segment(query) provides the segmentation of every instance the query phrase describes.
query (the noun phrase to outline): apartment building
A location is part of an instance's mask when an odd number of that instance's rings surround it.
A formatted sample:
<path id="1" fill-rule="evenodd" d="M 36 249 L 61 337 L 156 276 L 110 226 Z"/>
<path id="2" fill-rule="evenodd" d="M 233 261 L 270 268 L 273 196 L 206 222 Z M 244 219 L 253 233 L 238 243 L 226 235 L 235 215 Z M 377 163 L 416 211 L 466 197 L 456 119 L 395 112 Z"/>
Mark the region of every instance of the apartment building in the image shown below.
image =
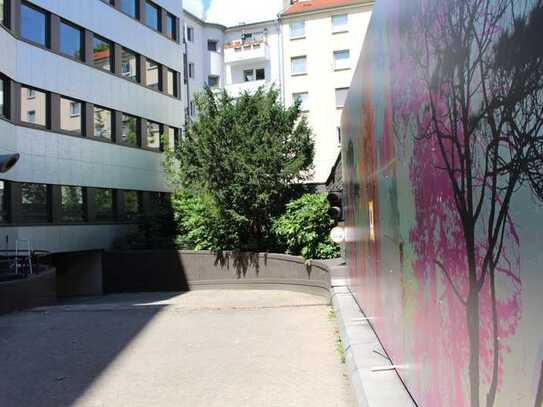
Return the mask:
<path id="1" fill-rule="evenodd" d="M 77 1 L 55 0 L 0 0 L 0 154 L 20 153 L 21 159 L 11 171 L 0 175 L 0 250 L 13 249 L 17 241 L 29 241 L 34 249 L 62 252 L 107 248 L 134 229 L 138 214 L 146 212 L 169 192 L 162 168 L 164 144 L 174 142 L 185 122 L 181 86 L 183 81 L 182 4 L 177 0 L 93 0 Z"/>
<path id="2" fill-rule="evenodd" d="M 283 61 L 283 89 L 285 102 L 288 106 L 299 99 L 315 136 L 315 170 L 313 182 L 319 184 L 325 183 L 331 172 L 340 152 L 340 121 L 342 110 L 369 24 L 373 0 L 285 0 L 284 8 L 279 17 L 281 30 Z"/>

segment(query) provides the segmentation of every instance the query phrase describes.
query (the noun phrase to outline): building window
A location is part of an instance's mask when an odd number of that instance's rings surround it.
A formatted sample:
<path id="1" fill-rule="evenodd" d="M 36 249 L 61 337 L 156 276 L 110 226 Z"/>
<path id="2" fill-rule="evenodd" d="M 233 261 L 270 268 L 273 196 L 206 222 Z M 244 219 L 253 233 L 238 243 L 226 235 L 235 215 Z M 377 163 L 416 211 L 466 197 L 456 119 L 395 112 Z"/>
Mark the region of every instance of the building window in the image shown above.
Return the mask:
<path id="1" fill-rule="evenodd" d="M 49 203 L 48 188 L 46 184 L 41 184 L 21 183 L 21 209 L 22 221 L 25 223 L 45 223 L 49 222 Z"/>
<path id="2" fill-rule="evenodd" d="M 307 60 L 306 56 L 302 56 L 298 57 L 295 57 L 291 58 L 291 70 L 293 75 L 297 75 L 304 74 L 307 72 L 307 68 L 306 64 Z"/>
<path id="3" fill-rule="evenodd" d="M 338 141 L 338 144 L 341 144 L 342 143 L 341 132 L 341 127 L 338 126 L 336 129 Z"/>
<path id="4" fill-rule="evenodd" d="M 173 40 L 177 40 L 177 30 L 176 17 L 168 13 L 167 15 L 166 22 L 166 30 L 165 34 L 171 39 Z"/>
<path id="5" fill-rule="evenodd" d="M 145 0 L 144 6 L 145 10 L 145 25 L 153 29 L 158 31 L 160 27 L 159 20 L 159 10 L 158 6 L 147 0 Z"/>
<path id="6" fill-rule="evenodd" d="M 258 80 L 264 80 L 265 78 L 265 70 L 264 68 L 260 68 L 258 69 L 248 69 L 243 71 L 243 77 L 245 82 L 248 82 Z"/>
<path id="7" fill-rule="evenodd" d="M 208 86 L 211 88 L 218 87 L 219 85 L 219 79 L 221 79 L 217 76 L 208 76 Z"/>
<path id="8" fill-rule="evenodd" d="M 61 97 L 60 100 L 60 126 L 61 130 L 75 134 L 81 135 L 82 124 L 81 109 L 81 103 L 67 98 Z"/>
<path id="9" fill-rule="evenodd" d="M 290 23 L 289 27 L 290 35 L 290 39 L 304 38 L 305 34 L 305 21 L 295 21 L 297 22 Z"/>
<path id="10" fill-rule="evenodd" d="M 94 137 L 108 140 L 112 140 L 112 118 L 113 116 L 111 111 L 107 109 L 96 106 L 94 106 Z"/>
<path id="11" fill-rule="evenodd" d="M 121 72 L 122 76 L 134 82 L 139 82 L 138 67 L 138 56 L 133 52 L 123 47 L 121 53 L 122 68 Z"/>
<path id="12" fill-rule="evenodd" d="M 263 68 L 259 68 L 261 69 L 256 69 L 255 72 L 256 80 L 264 80 L 265 78 L 265 69 Z"/>
<path id="13" fill-rule="evenodd" d="M 98 68 L 111 72 L 113 67 L 112 60 L 112 51 L 113 47 L 111 42 L 99 36 L 94 35 L 93 40 L 93 65 Z"/>
<path id="14" fill-rule="evenodd" d="M 146 124 L 145 139 L 145 146 L 149 148 L 156 149 L 160 149 L 161 126 L 157 123 L 152 122 L 147 120 Z"/>
<path id="15" fill-rule="evenodd" d="M 82 56 L 81 49 L 82 51 L 82 30 L 66 22 L 62 21 L 61 20 L 59 30 L 59 49 L 62 54 L 69 56 L 76 59 L 81 60 Z"/>
<path id="16" fill-rule="evenodd" d="M 166 93 L 172 96 L 176 97 L 178 96 L 177 91 L 177 75 L 175 71 L 168 69 L 167 72 L 167 80 Z"/>
<path id="17" fill-rule="evenodd" d="M 48 24 L 49 17 L 47 13 L 38 9 L 37 8 L 26 3 L 21 3 L 20 32 L 22 38 L 43 46 L 48 46 L 48 30 L 49 22 Z"/>
<path id="18" fill-rule="evenodd" d="M 190 115 L 191 117 L 194 116 L 196 111 L 194 101 L 190 101 Z"/>
<path id="19" fill-rule="evenodd" d="M 139 213 L 139 207 L 140 209 L 139 200 L 139 193 L 136 191 L 123 191 L 122 196 L 123 194 L 123 210 L 122 219 L 127 221 L 136 220 Z"/>
<path id="20" fill-rule="evenodd" d="M 30 88 L 27 88 L 26 97 L 28 99 L 34 99 L 36 96 L 35 90 Z"/>
<path id="21" fill-rule="evenodd" d="M 83 222 L 85 219 L 85 213 L 83 191 L 83 187 L 69 186 L 61 186 L 61 218 L 63 222 Z"/>
<path id="22" fill-rule="evenodd" d="M 188 66 L 188 72 L 189 78 L 193 78 L 194 76 L 194 63 L 189 63 Z"/>
<path id="23" fill-rule="evenodd" d="M 3 0 L 0 0 L 0 24 L 2 24 L 6 26 L 8 26 L 8 18 L 7 1 Z"/>
<path id="24" fill-rule="evenodd" d="M 96 189 L 94 195 L 94 201 L 96 213 L 96 220 L 99 222 L 110 222 L 114 220 L 113 193 L 111 189 Z"/>
<path id="25" fill-rule="evenodd" d="M 166 144 L 167 147 L 173 150 L 178 144 L 178 139 L 177 141 L 178 133 L 178 129 L 177 129 L 173 127 L 168 127 L 167 137 Z"/>
<path id="26" fill-rule="evenodd" d="M 336 15 L 332 16 L 332 31 L 335 33 L 340 32 L 344 32 L 348 30 L 348 16 L 347 14 L 344 14 L 340 15 Z"/>
<path id="27" fill-rule="evenodd" d="M 192 42 L 194 41 L 194 31 L 193 27 L 187 26 L 186 29 L 186 35 L 187 41 Z"/>
<path id="28" fill-rule="evenodd" d="M 298 93 L 293 93 L 293 102 L 300 101 L 300 111 L 305 112 L 309 111 L 309 103 L 308 92 L 302 92 Z"/>
<path id="29" fill-rule="evenodd" d="M 334 69 L 337 70 L 349 69 L 350 67 L 350 54 L 349 50 L 343 50 L 339 51 L 334 51 Z"/>
<path id="30" fill-rule="evenodd" d="M 45 127 L 47 124 L 47 93 L 28 88 L 23 86 L 21 89 L 21 99 L 20 103 L 21 115 L 21 121 L 32 124 Z M 34 96 L 25 98 L 23 95 L 29 95 L 29 91 Z"/>
<path id="31" fill-rule="evenodd" d="M 136 117 L 125 114 L 122 114 L 121 142 L 125 144 L 136 146 L 138 145 L 138 121 Z"/>
<path id="32" fill-rule="evenodd" d="M 146 85 L 151 88 L 156 90 L 160 90 L 160 65 L 155 62 L 151 60 L 147 59 L 145 64 L 146 70 Z"/>
<path id="33" fill-rule="evenodd" d="M 218 42 L 215 40 L 208 40 L 208 51 L 217 52 L 218 48 Z"/>
<path id="34" fill-rule="evenodd" d="M 8 182 L 1 180 L 0 181 L 0 223 L 7 223 L 9 220 L 9 214 L 8 210 L 9 206 L 8 199 Z"/>
<path id="35" fill-rule="evenodd" d="M 120 9 L 125 13 L 134 18 L 137 18 L 137 0 L 120 0 Z"/>
<path id="36" fill-rule="evenodd" d="M 349 88 L 336 88 L 335 90 L 336 106 L 337 108 L 341 108 L 344 106 L 345 102 L 348 92 Z"/>
<path id="37" fill-rule="evenodd" d="M 6 94 L 7 94 L 4 89 L 6 88 L 7 90 L 7 82 L 4 78 L 0 77 L 0 117 L 6 117 L 7 115 L 6 109 L 7 105 L 6 100 Z"/>

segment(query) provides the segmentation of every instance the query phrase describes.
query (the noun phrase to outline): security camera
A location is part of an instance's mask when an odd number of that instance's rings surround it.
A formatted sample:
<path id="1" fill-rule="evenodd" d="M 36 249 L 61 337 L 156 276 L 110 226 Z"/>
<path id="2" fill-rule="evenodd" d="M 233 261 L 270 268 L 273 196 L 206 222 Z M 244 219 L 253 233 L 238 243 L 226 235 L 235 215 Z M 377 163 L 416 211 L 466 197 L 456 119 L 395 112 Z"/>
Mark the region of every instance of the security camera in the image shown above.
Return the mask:
<path id="1" fill-rule="evenodd" d="M 18 161 L 20 157 L 20 153 L 16 153 L 14 154 L 0 155 L 0 173 L 4 173 L 10 170 Z"/>

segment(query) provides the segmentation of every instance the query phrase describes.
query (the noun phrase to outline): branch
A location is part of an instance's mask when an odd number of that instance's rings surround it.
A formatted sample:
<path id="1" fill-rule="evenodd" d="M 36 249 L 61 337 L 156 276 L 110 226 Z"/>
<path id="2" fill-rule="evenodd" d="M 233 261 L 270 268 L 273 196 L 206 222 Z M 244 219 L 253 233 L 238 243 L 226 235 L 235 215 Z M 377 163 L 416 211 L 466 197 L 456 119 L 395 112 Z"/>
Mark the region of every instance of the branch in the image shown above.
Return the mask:
<path id="1" fill-rule="evenodd" d="M 452 280 L 452 279 L 441 262 L 437 260 L 435 260 L 435 264 L 440 268 L 447 279 L 459 301 L 465 306 L 467 306 L 467 302 L 462 296 Z"/>

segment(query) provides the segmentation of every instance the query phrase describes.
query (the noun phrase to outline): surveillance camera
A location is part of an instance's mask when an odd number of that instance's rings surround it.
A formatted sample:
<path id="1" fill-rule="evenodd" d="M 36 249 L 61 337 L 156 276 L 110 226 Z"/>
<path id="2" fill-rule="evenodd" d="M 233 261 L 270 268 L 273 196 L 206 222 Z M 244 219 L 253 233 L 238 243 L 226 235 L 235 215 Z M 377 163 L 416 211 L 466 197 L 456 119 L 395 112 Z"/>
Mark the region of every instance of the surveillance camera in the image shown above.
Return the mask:
<path id="1" fill-rule="evenodd" d="M 14 153 L 16 154 L 0 155 L 0 173 L 4 173 L 10 170 L 18 161 L 20 157 L 20 153 Z"/>

